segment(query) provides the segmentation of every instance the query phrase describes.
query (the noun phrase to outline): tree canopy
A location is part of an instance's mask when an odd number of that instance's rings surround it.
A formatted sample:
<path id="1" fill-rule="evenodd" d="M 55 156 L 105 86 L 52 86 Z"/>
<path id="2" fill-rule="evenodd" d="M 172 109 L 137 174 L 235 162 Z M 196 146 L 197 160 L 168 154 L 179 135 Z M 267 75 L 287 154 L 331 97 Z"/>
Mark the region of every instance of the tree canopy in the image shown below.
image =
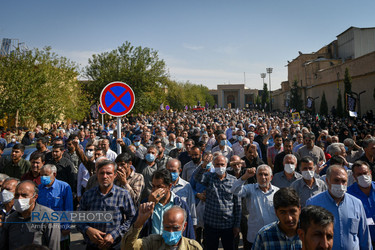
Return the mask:
<path id="1" fill-rule="evenodd" d="M 295 80 L 291 89 L 291 93 L 290 106 L 292 108 L 297 110 L 295 111 L 299 111 L 303 110 L 303 101 L 301 97 L 301 87 L 298 86 L 298 82 Z"/>
<path id="2" fill-rule="evenodd" d="M 24 124 L 32 121 L 40 123 L 44 123 L 61 119 L 65 117 L 75 119 L 81 119 L 86 115 L 88 108 L 88 102 L 76 78 L 78 74 L 76 65 L 64 57 L 61 57 L 51 51 L 51 47 L 47 47 L 41 50 L 37 49 L 22 51 L 17 51 L 7 56 L 0 57 L 0 117 L 14 118 L 17 126 L 18 121 Z"/>

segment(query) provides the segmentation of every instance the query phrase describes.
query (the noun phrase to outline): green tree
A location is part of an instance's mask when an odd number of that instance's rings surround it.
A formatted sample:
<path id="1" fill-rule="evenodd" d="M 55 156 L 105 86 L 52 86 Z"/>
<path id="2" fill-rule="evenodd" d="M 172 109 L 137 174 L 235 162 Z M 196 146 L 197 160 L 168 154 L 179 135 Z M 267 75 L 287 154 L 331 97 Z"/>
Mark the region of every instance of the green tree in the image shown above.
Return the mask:
<path id="1" fill-rule="evenodd" d="M 266 82 L 265 84 L 264 82 L 263 89 L 261 99 L 262 108 L 266 109 L 264 110 L 268 110 L 270 109 L 269 100 L 269 92 L 267 86 Z M 266 106 L 267 103 L 267 108 L 263 108 Z"/>
<path id="2" fill-rule="evenodd" d="M 74 119 L 81 119 L 85 116 L 89 106 L 84 94 L 77 80 L 78 73 L 76 65 L 64 57 L 61 57 L 51 51 L 51 47 L 47 47 L 41 50 L 37 49 L 24 51 L 17 51 L 8 56 L 0 57 L 0 116 L 15 120 L 16 125 L 34 122 L 43 123 L 54 121 L 68 117 Z"/>
<path id="3" fill-rule="evenodd" d="M 320 114 L 324 115 L 328 115 L 328 105 L 326 99 L 325 93 L 323 90 L 323 93 L 320 106 Z"/>
<path id="4" fill-rule="evenodd" d="M 342 103 L 342 99 L 341 90 L 338 91 L 337 106 L 337 116 L 342 117 L 343 117 L 344 113 L 343 105 Z"/>
<path id="5" fill-rule="evenodd" d="M 298 86 L 298 84 L 297 80 L 295 80 L 291 89 L 290 107 L 294 109 L 296 109 L 296 111 L 300 111 L 303 110 L 303 102 L 301 98 L 301 87 Z"/>
<path id="6" fill-rule="evenodd" d="M 126 42 L 110 52 L 105 52 L 97 55 L 93 55 L 89 60 L 89 64 L 84 71 L 90 81 L 86 84 L 85 88 L 89 95 L 92 102 L 98 101 L 102 90 L 108 83 L 115 81 L 121 81 L 126 83 L 132 88 L 135 93 L 136 101 L 134 108 L 134 113 L 157 110 L 160 104 L 165 100 L 165 90 L 167 78 L 166 66 L 164 60 L 159 59 L 158 52 L 149 48 L 135 47 L 130 44 L 130 42 Z"/>

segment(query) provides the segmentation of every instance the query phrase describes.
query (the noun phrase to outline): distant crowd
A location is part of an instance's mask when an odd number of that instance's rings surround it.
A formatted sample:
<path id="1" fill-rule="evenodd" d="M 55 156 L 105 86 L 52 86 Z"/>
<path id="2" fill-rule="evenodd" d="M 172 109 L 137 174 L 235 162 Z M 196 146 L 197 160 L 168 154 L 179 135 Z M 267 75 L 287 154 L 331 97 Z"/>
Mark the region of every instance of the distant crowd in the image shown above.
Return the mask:
<path id="1" fill-rule="evenodd" d="M 101 124 L 98 119 L 86 119 L 68 124 L 57 122 L 46 128 L 39 125 L 32 128 L 0 128 L 0 249 L 70 249 L 71 223 L 30 222 L 32 212 L 75 211 L 113 211 L 113 220 L 77 223 L 76 227 L 83 235 L 87 249 L 218 249 L 220 240 L 223 249 L 281 249 L 371 249 L 375 241 L 375 129 L 373 116 L 358 118 L 340 118 L 305 115 L 296 121 L 290 113 L 266 113 L 258 111 L 228 110 L 213 110 L 201 112 L 168 113 L 122 117 L 121 131 L 117 131 L 117 120 L 113 119 Z"/>

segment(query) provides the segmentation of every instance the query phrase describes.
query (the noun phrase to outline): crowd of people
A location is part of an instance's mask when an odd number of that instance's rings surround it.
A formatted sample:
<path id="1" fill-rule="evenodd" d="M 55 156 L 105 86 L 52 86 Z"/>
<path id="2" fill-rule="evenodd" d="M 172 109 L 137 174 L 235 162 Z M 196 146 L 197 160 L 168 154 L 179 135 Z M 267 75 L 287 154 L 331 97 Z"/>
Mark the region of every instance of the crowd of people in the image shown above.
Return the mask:
<path id="1" fill-rule="evenodd" d="M 0 157 L 0 249 L 70 249 L 71 223 L 32 223 L 31 212 L 76 211 L 113 211 L 113 220 L 77 223 L 76 228 L 82 233 L 87 249 L 218 249 L 220 244 L 225 249 L 238 249 L 241 244 L 244 249 L 371 249 L 375 241 L 375 128 L 372 116 L 362 119 L 303 116 L 301 120 L 294 121 L 290 113 L 265 113 L 260 111 L 230 110 L 213 110 L 196 113 L 191 112 L 128 116 L 121 119 L 121 131 L 117 131 L 117 119 L 109 120 L 104 125 L 94 118 L 68 124 L 56 122 L 45 128 L 38 125 L 34 128 L 0 128 L 0 156 L 6 148 L 11 148 L 11 155 Z M 31 149 L 30 153 L 24 155 L 26 149 Z"/>

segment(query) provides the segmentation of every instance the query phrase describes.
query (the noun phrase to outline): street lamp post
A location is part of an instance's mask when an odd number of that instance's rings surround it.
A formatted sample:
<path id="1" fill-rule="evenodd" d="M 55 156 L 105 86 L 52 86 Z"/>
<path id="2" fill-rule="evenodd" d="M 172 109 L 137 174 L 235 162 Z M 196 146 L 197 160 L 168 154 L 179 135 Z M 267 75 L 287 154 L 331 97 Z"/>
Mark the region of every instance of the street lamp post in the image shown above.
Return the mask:
<path id="1" fill-rule="evenodd" d="M 263 83 L 262 88 L 263 88 L 265 83 L 264 80 L 266 76 L 266 73 L 262 73 L 260 74 L 262 79 L 263 79 Z"/>
<path id="2" fill-rule="evenodd" d="M 271 74 L 273 70 L 273 68 L 266 68 L 266 70 L 269 75 L 269 83 L 270 99 L 270 110 L 272 113 L 272 97 L 271 82 Z"/>

